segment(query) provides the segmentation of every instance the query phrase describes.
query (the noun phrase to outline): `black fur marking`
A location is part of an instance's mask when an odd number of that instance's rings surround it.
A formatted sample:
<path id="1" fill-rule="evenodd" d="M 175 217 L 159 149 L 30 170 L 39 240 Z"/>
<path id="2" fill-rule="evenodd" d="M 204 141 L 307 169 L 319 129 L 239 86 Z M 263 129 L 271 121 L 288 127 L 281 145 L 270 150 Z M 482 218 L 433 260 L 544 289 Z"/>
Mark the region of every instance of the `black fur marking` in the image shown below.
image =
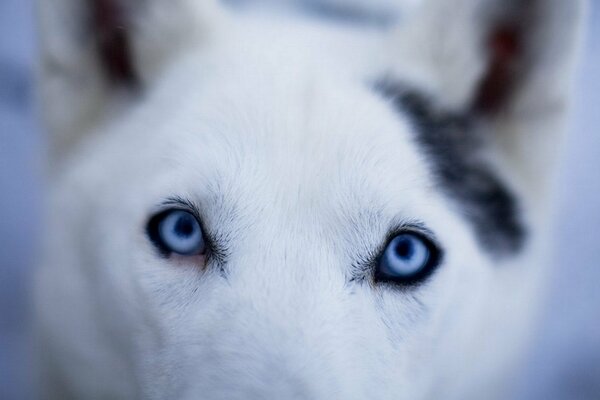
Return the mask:
<path id="1" fill-rule="evenodd" d="M 476 119 L 473 115 L 439 111 L 420 93 L 407 90 L 401 85 L 388 82 L 381 82 L 376 87 L 377 91 L 393 101 L 394 105 L 404 114 L 408 115 L 417 131 L 416 142 L 426 151 L 434 173 L 445 193 L 460 206 L 466 218 L 472 223 L 479 241 L 484 248 L 495 255 L 506 255 L 516 253 L 523 247 L 526 236 L 526 230 L 520 218 L 518 205 L 516 199 L 487 162 L 481 158 L 481 149 L 484 144 L 484 139 L 476 130 Z"/>
<path id="2" fill-rule="evenodd" d="M 86 0 L 90 2 L 92 21 L 92 27 L 95 43 L 100 61 L 104 72 L 107 78 L 113 83 L 117 85 L 133 88 L 138 87 L 139 82 L 139 78 L 133 64 L 133 57 L 130 40 L 130 31 L 131 25 L 124 7 L 121 0 Z"/>

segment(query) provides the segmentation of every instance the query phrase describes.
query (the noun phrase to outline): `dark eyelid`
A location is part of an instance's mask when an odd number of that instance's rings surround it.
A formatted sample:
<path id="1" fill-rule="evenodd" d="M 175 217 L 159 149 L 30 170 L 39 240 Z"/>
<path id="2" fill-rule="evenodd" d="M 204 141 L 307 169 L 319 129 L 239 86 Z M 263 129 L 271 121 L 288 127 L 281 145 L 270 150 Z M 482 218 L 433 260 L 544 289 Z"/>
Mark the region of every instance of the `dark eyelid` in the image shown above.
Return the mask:
<path id="1" fill-rule="evenodd" d="M 218 263 L 220 268 L 223 269 L 228 252 L 226 246 L 215 238 L 206 224 L 201 212 L 201 207 L 192 201 L 180 196 L 172 196 L 161 202 L 153 214 L 155 216 L 173 209 L 177 209 L 188 212 L 194 216 L 198 222 L 202 230 L 206 248 L 206 253 L 207 259 L 212 260 Z"/>
<path id="2" fill-rule="evenodd" d="M 168 257 L 170 253 L 161 243 L 161 242 L 157 237 L 157 225 L 165 214 L 175 210 L 183 211 L 191 214 L 196 220 L 201 227 L 207 248 L 211 244 L 207 238 L 206 230 L 203 224 L 203 220 L 200 216 L 198 207 L 192 203 L 192 202 L 181 197 L 170 197 L 159 204 L 154 211 L 147 223 L 145 231 L 147 236 L 158 250 L 162 257 Z"/>
<path id="3" fill-rule="evenodd" d="M 373 273 L 377 268 L 380 257 L 392 240 L 398 235 L 406 233 L 411 233 L 422 237 L 429 241 L 435 246 L 437 251 L 438 263 L 442 263 L 444 259 L 444 250 L 433 231 L 427 227 L 425 223 L 419 220 L 403 220 L 392 225 L 382 242 L 377 247 L 372 249 L 367 256 L 360 260 L 355 265 L 355 272 L 351 279 L 358 281 L 366 279 L 372 279 Z"/>

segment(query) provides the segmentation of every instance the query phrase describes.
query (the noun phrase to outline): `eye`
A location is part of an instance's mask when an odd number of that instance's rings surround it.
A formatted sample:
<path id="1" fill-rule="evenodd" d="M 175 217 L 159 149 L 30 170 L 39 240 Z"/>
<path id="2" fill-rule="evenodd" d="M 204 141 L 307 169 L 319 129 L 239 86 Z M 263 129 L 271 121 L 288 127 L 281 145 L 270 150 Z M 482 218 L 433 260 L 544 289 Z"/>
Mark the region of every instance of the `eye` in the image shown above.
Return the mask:
<path id="1" fill-rule="evenodd" d="M 425 279 L 435 270 L 439 263 L 440 257 L 440 250 L 434 243 L 422 234 L 414 232 L 403 232 L 394 237 L 388 244 L 383 253 L 379 258 L 375 274 L 376 281 L 398 283 L 408 285 L 417 283 Z"/>
<path id="2" fill-rule="evenodd" d="M 190 256 L 203 254 L 206 246 L 201 226 L 197 218 L 191 213 L 187 211 L 179 209 L 171 209 L 160 213 L 152 218 L 148 224 L 147 231 L 151 240 L 160 251 L 165 255 L 176 254 L 186 256 Z"/>

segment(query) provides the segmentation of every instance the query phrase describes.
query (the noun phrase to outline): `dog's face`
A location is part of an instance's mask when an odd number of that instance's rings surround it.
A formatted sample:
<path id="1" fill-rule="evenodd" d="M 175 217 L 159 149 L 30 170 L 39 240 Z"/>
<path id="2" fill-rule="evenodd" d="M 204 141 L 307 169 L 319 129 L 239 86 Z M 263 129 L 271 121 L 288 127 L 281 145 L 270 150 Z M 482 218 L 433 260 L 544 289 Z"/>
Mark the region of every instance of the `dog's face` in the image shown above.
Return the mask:
<path id="1" fill-rule="evenodd" d="M 163 46 L 137 22 L 129 37 L 122 30 L 109 41 L 102 39 L 116 14 L 97 8 L 94 19 L 105 31 L 91 60 L 66 37 L 48 40 L 48 48 L 70 59 L 56 60 L 50 53 L 44 78 L 50 103 L 47 108 L 59 152 L 70 153 L 55 169 L 47 264 L 40 274 L 41 323 L 53 390 L 78 396 L 165 398 L 400 398 L 413 399 L 479 395 L 510 362 L 523 337 L 533 300 L 539 213 L 532 210 L 545 186 L 533 172 L 551 156 L 528 157 L 521 152 L 539 136 L 555 138 L 564 113 L 564 76 L 570 63 L 541 67 L 529 56 L 548 57 L 559 40 L 572 46 L 577 7 L 549 3 L 501 13 L 489 5 L 465 1 L 455 23 L 465 24 L 478 18 L 490 23 L 484 28 L 439 28 L 448 5 L 428 4 L 395 33 L 296 22 L 280 23 L 259 17 L 213 15 L 201 24 L 203 10 L 180 3 L 182 20 L 204 27 L 179 47 Z M 549 97 L 532 103 L 541 76 Z M 185 37 L 168 17 L 164 27 L 173 38 Z M 556 10 L 573 14 L 568 24 L 556 20 Z M 94 71 L 81 86 L 82 69 L 73 59 Z M 513 17 L 527 11 L 537 16 L 523 21 Z M 444 31 L 448 43 L 429 43 Z M 548 88 L 548 76 L 556 77 L 556 88 Z M 527 34 L 548 34 L 531 42 Z M 88 131 L 86 139 L 73 140 L 81 131 Z M 536 143 L 538 153 L 553 153 Z M 64 0 L 62 12 L 68 12 L 70 1 Z"/>

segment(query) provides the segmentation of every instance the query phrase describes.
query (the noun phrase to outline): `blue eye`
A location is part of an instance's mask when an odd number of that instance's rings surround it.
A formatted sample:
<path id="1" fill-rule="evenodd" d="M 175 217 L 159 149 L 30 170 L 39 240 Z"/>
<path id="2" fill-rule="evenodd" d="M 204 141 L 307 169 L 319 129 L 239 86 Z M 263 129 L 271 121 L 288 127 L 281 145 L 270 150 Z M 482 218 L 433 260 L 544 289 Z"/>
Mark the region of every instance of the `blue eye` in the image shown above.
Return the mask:
<path id="1" fill-rule="evenodd" d="M 195 216 L 189 212 L 178 209 L 174 209 L 165 211 L 152 218 L 149 223 L 147 230 L 151 240 L 164 255 L 177 254 L 187 256 L 203 254 L 205 250 L 205 242 L 201 226 Z"/>
<path id="2" fill-rule="evenodd" d="M 438 265 L 440 251 L 434 243 L 423 235 L 412 232 L 406 232 L 399 234 L 392 239 L 385 249 L 378 262 L 375 277 L 377 281 L 384 281 L 406 284 L 414 284 L 428 277 Z"/>

